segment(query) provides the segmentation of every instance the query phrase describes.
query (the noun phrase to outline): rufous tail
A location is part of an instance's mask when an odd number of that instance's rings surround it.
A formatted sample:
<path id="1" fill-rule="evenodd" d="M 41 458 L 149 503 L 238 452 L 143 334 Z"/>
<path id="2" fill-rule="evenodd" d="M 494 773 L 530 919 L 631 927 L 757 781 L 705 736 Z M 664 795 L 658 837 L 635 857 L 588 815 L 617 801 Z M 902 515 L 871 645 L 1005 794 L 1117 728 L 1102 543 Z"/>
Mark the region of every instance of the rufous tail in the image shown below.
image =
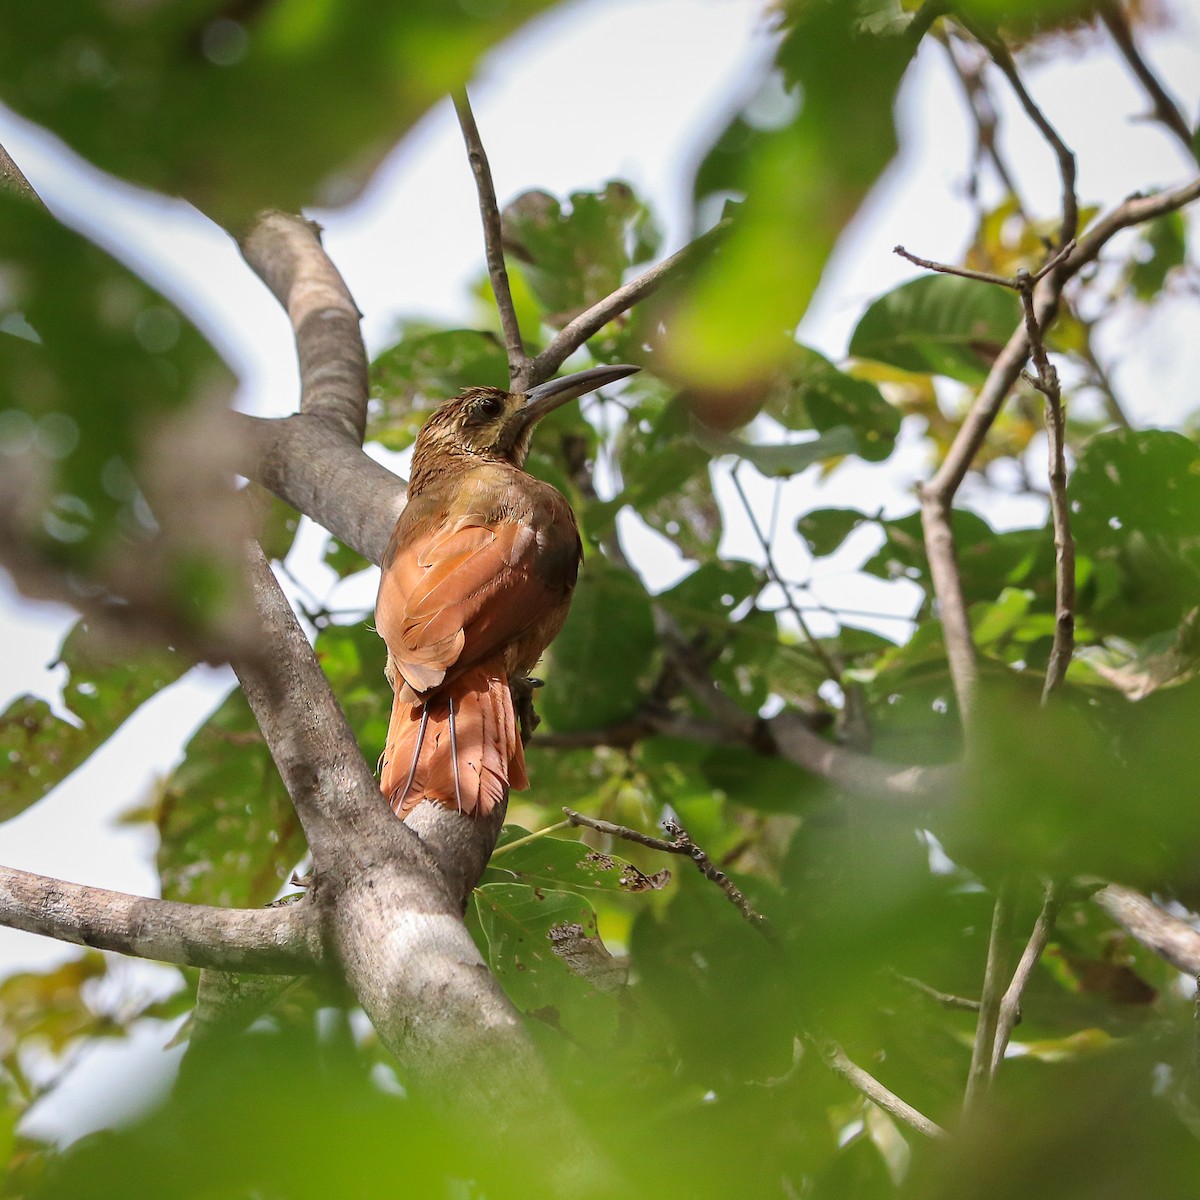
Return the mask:
<path id="1" fill-rule="evenodd" d="M 395 812 L 402 817 L 427 798 L 469 815 L 485 816 L 504 799 L 508 789 L 525 789 L 528 785 L 522 744 L 507 679 L 501 660 L 489 660 L 466 672 L 425 700 L 405 701 L 398 690 L 394 698 L 385 751 L 381 763 L 381 790 Z"/>

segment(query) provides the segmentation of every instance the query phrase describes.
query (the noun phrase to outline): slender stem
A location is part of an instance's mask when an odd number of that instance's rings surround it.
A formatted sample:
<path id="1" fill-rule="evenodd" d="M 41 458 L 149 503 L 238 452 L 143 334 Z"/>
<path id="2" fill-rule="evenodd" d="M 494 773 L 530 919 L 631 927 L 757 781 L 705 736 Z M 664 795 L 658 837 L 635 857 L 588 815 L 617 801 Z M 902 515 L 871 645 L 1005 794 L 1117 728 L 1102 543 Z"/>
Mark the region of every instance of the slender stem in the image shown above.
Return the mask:
<path id="1" fill-rule="evenodd" d="M 652 837 L 622 826 L 584 815 L 568 808 L 562 808 L 569 824 L 582 826 L 662 852 L 690 857 L 703 876 L 718 886 L 729 900 L 749 923 L 769 937 L 773 932 L 765 918 L 754 909 L 745 896 L 721 870 L 714 865 L 709 857 L 691 838 L 687 832 L 678 822 L 668 819 L 662 823 L 670 836 L 670 840 Z"/>
<path id="2" fill-rule="evenodd" d="M 1020 1018 L 1021 998 L 1035 967 L 1040 960 L 1051 935 L 1062 903 L 1063 890 L 1060 884 L 1052 882 L 1047 885 L 1043 905 L 1011 981 L 1000 1002 L 992 1047 L 990 1070 L 993 1077 L 1002 1061 L 1012 1033 Z"/>
<path id="3" fill-rule="evenodd" d="M 453 100 L 475 181 L 484 234 L 487 266 L 504 336 L 512 385 L 520 391 L 529 364 L 513 302 L 503 251 L 502 218 L 487 157 L 466 90 L 454 92 Z"/>
<path id="4" fill-rule="evenodd" d="M 1012 928 L 1014 901 L 1012 884 L 1004 882 L 997 890 L 993 913 L 979 1014 L 963 1108 L 964 1119 L 973 1116 L 986 1095 L 992 1074 L 992 1060 L 1001 1003 L 1005 988 L 1007 950 Z"/>
<path id="5" fill-rule="evenodd" d="M 1074 155 L 1034 101 L 1025 86 L 1010 52 L 1003 43 L 990 37 L 972 23 L 966 22 L 967 27 L 975 38 L 983 45 L 1006 78 L 1028 116 L 1044 137 L 1056 156 L 1061 182 L 1061 221 L 1059 245 L 1063 245 L 1075 238 L 1078 230 L 1078 205 L 1075 192 L 1076 166 Z"/>
<path id="6" fill-rule="evenodd" d="M 642 300 L 685 265 L 716 244 L 727 231 L 729 221 L 722 221 L 711 230 L 616 290 L 565 325 L 544 349 L 529 362 L 525 378 L 525 386 L 533 385 L 551 377 L 566 359 L 607 323 Z"/>
<path id="7" fill-rule="evenodd" d="M 505 854 L 519 847 L 541 839 L 550 834 L 572 827 L 573 823 L 569 818 L 528 834 L 498 847 L 493 852 L 491 856 L 492 860 Z"/>
<path id="8" fill-rule="evenodd" d="M 4 147 L 0 145 L 0 192 L 6 192 L 32 200 L 44 208 L 44 202 Z"/>
<path id="9" fill-rule="evenodd" d="M 829 679 L 838 683 L 842 674 L 841 668 L 823 645 L 814 635 L 803 614 L 792 598 L 790 590 L 782 578 L 775 564 L 770 544 L 758 522 L 741 483 L 738 472 L 740 468 L 735 468 L 729 475 L 765 558 L 766 568 L 771 579 L 783 592 L 787 609 L 797 622 L 802 633 L 814 654 L 824 668 Z"/>
<path id="10" fill-rule="evenodd" d="M 1194 154 L 1192 133 L 1181 111 L 1144 59 L 1137 47 L 1128 23 L 1116 2 L 1100 5 L 1099 14 L 1122 55 L 1152 101 L 1154 118 L 1173 134 L 1190 156 Z"/>
<path id="11" fill-rule="evenodd" d="M 857 1090 L 880 1108 L 909 1127 L 929 1138 L 942 1138 L 947 1136 L 947 1131 L 938 1125 L 894 1093 L 863 1068 L 852 1061 L 838 1043 L 829 1039 L 809 1036 L 810 1040 L 814 1043 L 828 1066 Z"/>

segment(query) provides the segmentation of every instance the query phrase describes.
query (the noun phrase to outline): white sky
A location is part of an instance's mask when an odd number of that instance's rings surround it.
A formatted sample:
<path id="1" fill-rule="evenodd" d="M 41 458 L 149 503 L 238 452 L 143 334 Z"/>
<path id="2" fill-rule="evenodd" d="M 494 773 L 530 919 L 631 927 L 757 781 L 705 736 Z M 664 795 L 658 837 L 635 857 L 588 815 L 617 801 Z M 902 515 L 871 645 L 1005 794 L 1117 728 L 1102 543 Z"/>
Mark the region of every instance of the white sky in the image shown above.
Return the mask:
<path id="1" fill-rule="evenodd" d="M 731 0 L 587 0 L 536 21 L 487 60 L 471 93 L 502 203 L 529 186 L 561 193 L 625 177 L 653 203 L 674 250 L 687 237 L 687 169 L 739 100 L 770 48 L 759 5 Z M 296 403 L 294 349 L 284 316 L 225 235 L 187 205 L 140 192 L 89 167 L 51 138 L 0 109 L 0 139 L 54 211 L 142 273 L 195 319 L 243 378 L 240 405 L 263 416 L 287 413 Z M 470 321 L 469 286 L 482 271 L 481 239 L 473 186 L 449 102 L 432 110 L 400 145 L 359 200 L 342 211 L 315 213 L 325 228 L 325 244 L 363 311 L 369 349 L 380 350 L 400 315 Z M 840 245 L 800 336 L 837 360 L 866 302 L 915 271 L 890 252 L 897 241 L 927 258 L 955 259 L 970 235 L 974 216 L 963 196 L 972 140 L 956 86 L 937 47 L 925 45 L 901 92 L 902 154 Z M 178 759 L 182 744 L 231 684 L 227 672 L 195 671 L 143 708 L 104 750 L 34 809 L 0 829 L 0 862 L 25 869 L 134 892 L 155 893 L 151 834 L 113 826 Z M 1129 120 L 1147 105 L 1099 38 L 1067 64 L 1026 71 L 1027 84 L 1078 156 L 1080 199 L 1110 205 L 1135 189 L 1180 182 L 1196 170 L 1158 127 Z M 1105 348 L 1120 392 L 1136 419 L 1164 422 L 1197 405 L 1200 358 L 1196 302 L 1188 298 L 1144 320 L 1112 331 Z M 813 470 L 788 485 L 781 528 L 790 531 L 796 515 L 819 504 L 911 511 L 913 485 L 929 464 L 915 431 L 886 466 L 846 465 L 821 483 Z M 72 617 L 64 608 L 19 600 L 0 572 L 0 707 L 27 690 L 57 701 L 57 674 L 46 670 Z M 854 573 L 875 536 L 866 531 L 820 569 L 817 591 L 826 602 L 858 610 L 911 613 L 913 594 Z M 1200 0 L 1187 0 L 1175 32 L 1147 40 L 1147 51 L 1189 116 L 1200 112 Z M 1028 201 L 1045 216 L 1055 212 L 1058 182 L 1050 155 L 999 88 L 1007 148 Z M 88 1128 L 110 1112 L 100 1083 L 110 1072 L 107 1049 L 83 1065 L 43 1130 Z M 51 941 L 0 929 L 0 973 L 59 960 L 74 952 Z M 1001 525 L 1038 521 L 1037 505 L 1001 503 L 972 486 L 963 495 Z M 686 568 L 625 523 L 657 586 Z M 749 526 L 735 504 L 725 503 L 727 532 L 721 551 L 756 558 Z M 802 544 L 788 531 L 777 548 L 784 570 L 798 579 L 810 570 Z M 747 488 L 765 520 L 772 488 L 746 478 Z M 906 628 L 894 621 L 877 626 L 897 638 Z M 718 496 L 727 501 L 729 488 L 718 473 Z M 148 1069 L 145 1048 L 135 1070 Z M 370 604 L 370 585 L 356 597 Z"/>

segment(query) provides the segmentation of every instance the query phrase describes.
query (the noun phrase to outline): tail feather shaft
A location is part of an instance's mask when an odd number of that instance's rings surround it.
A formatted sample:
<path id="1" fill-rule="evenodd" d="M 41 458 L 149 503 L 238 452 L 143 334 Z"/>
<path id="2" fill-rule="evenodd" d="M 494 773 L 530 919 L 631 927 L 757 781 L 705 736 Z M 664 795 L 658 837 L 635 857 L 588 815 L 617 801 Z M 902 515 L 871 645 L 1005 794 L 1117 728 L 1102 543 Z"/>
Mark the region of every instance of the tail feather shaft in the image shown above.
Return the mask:
<path id="1" fill-rule="evenodd" d="M 508 789 L 528 787 L 522 748 L 508 683 L 501 662 L 493 661 L 476 666 L 430 697 L 410 703 L 397 690 L 382 763 L 381 789 L 396 813 L 402 817 L 427 798 L 466 813 L 486 816 L 505 796 Z"/>

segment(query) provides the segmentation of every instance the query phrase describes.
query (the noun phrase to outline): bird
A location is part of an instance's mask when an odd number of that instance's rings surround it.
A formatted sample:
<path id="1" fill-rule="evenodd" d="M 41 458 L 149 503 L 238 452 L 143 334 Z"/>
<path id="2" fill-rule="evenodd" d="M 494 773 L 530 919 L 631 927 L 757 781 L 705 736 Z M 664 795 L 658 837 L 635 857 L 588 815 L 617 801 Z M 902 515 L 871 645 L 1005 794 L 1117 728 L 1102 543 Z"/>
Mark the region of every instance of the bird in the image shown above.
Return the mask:
<path id="1" fill-rule="evenodd" d="M 535 425 L 545 415 L 569 401 L 634 373 L 637 366 L 618 365 L 591 368 L 515 393 L 492 387 L 469 387 L 433 411 L 415 440 L 406 504 L 385 550 L 374 621 L 387 649 L 385 675 L 393 689 L 391 717 L 380 769 L 380 787 L 392 810 L 402 818 L 427 799 L 469 816 L 486 817 L 513 790 L 525 789 L 528 781 L 513 691 L 530 696 L 529 673 L 566 620 L 583 552 L 575 517 L 562 493 L 523 470 Z"/>

